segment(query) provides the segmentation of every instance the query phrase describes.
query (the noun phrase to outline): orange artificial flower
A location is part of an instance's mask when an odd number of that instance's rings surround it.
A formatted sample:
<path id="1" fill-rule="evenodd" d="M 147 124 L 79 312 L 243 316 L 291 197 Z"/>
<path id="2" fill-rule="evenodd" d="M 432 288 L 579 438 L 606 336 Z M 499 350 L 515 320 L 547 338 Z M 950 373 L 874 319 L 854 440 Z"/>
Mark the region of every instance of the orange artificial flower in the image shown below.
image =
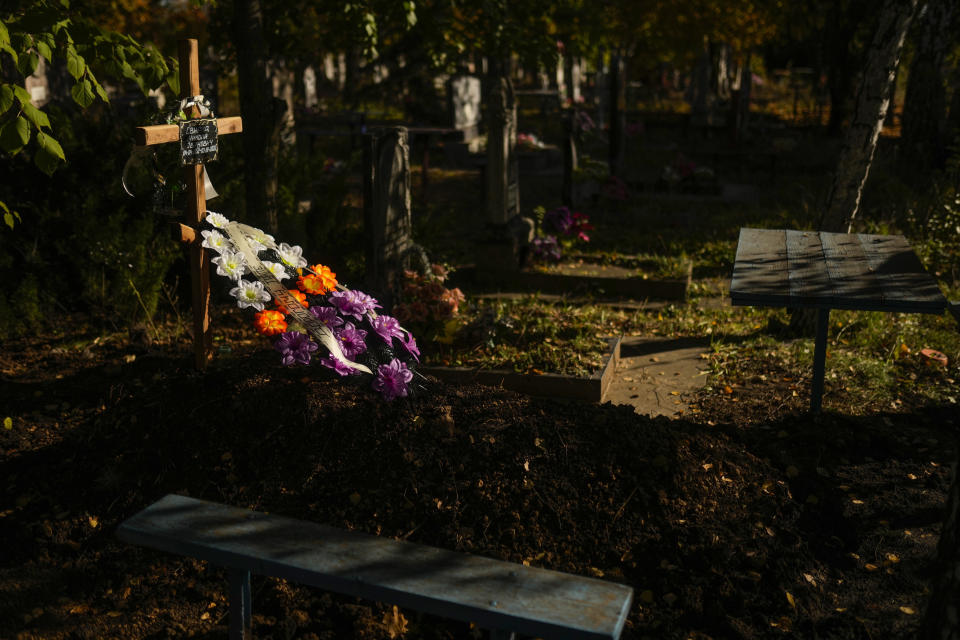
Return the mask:
<path id="1" fill-rule="evenodd" d="M 295 289 L 290 289 L 289 292 L 292 295 L 298 300 L 302 307 L 309 307 L 305 294 Z M 285 315 L 289 313 L 285 306 L 281 304 L 278 299 L 277 304 L 277 310 Z"/>
<path id="2" fill-rule="evenodd" d="M 307 294 L 314 295 L 321 295 L 327 292 L 321 279 L 317 276 L 313 274 L 308 274 L 299 277 L 297 283 L 300 290 Z"/>
<path id="3" fill-rule="evenodd" d="M 338 283 L 335 272 L 333 272 L 329 267 L 319 264 L 317 264 L 310 267 L 310 268 L 322 282 L 323 286 L 327 292 L 334 290 Z"/>
<path id="4" fill-rule="evenodd" d="M 255 328 L 261 335 L 268 336 L 276 335 L 284 332 L 287 328 L 287 324 L 284 319 L 284 314 L 276 310 L 269 310 L 265 309 L 255 314 L 254 321 Z"/>

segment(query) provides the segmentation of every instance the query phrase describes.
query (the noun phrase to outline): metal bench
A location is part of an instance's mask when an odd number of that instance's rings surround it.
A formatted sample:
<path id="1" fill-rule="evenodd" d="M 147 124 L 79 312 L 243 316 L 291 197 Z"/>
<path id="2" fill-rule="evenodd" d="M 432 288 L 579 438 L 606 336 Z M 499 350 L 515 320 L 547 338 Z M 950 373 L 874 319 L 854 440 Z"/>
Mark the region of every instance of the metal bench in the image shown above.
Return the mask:
<path id="1" fill-rule="evenodd" d="M 473 622 L 490 631 L 491 640 L 513 640 L 515 633 L 558 639 L 618 639 L 632 602 L 632 589 L 628 586 L 370 535 L 170 494 L 121 523 L 116 535 L 125 542 L 209 561 L 229 569 L 230 595 L 230 638 L 243 639 L 251 638 L 251 573 L 272 576 L 348 595 L 380 601 L 452 619 Z"/>

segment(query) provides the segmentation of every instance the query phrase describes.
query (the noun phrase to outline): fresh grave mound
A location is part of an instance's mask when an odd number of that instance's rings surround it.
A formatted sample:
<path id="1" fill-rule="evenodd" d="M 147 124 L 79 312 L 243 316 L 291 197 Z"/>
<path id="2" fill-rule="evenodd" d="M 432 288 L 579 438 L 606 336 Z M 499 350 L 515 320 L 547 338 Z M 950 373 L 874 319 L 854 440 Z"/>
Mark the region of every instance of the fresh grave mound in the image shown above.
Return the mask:
<path id="1" fill-rule="evenodd" d="M 313 378 L 318 369 L 279 368 L 268 355 L 221 361 L 207 375 L 159 374 L 138 360 L 111 384 L 115 398 L 97 417 L 10 461 L 8 471 L 20 487 L 32 485 L 42 496 L 0 523 L 10 554 L 0 573 L 0 636 L 25 630 L 43 637 L 136 637 L 223 634 L 227 622 L 224 573 L 190 560 L 123 545 L 111 535 L 119 522 L 163 494 L 177 493 L 406 540 L 631 584 L 637 593 L 624 637 L 766 636 L 772 621 L 794 615 L 783 592 L 797 584 L 801 573 L 822 576 L 827 572 L 807 553 L 796 525 L 799 510 L 771 468 L 728 440 L 694 424 L 636 416 L 629 408 L 535 399 L 488 387 L 431 385 L 428 392 L 409 400 L 382 403 L 364 387 Z M 387 638 L 399 623 L 389 604 L 358 601 L 263 577 L 254 581 L 254 621 L 257 637 Z M 454 623 L 402 611 L 410 638 L 464 637 L 467 630 Z M 150 381 L 124 387 L 120 379 Z"/>

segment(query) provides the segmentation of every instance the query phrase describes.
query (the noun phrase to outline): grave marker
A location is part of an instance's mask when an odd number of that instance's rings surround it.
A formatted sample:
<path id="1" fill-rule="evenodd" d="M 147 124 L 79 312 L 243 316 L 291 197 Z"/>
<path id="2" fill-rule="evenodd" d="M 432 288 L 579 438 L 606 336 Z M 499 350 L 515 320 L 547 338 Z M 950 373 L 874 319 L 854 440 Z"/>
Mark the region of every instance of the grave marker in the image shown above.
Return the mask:
<path id="1" fill-rule="evenodd" d="M 454 128 L 463 132 L 465 142 L 469 142 L 479 136 L 479 130 L 481 106 L 481 82 L 478 77 L 467 75 L 458 75 L 450 79 L 449 84 L 450 110 L 451 109 Z"/>
<path id="2" fill-rule="evenodd" d="M 519 214 L 519 162 L 516 148 L 517 132 L 517 123 L 516 100 L 512 85 L 506 76 L 494 76 L 488 105 L 490 117 L 488 131 L 486 183 L 488 222 L 493 225 L 505 225 Z"/>
<path id="3" fill-rule="evenodd" d="M 180 239 L 189 245 L 189 257 L 192 287 L 193 333 L 195 365 L 198 370 L 205 367 L 209 356 L 212 339 L 209 321 L 209 258 L 200 244 L 198 227 L 206 212 L 206 198 L 204 162 L 212 146 L 215 158 L 218 135 L 242 132 L 242 121 L 240 117 L 227 117 L 174 124 L 137 127 L 135 131 L 135 142 L 139 147 L 181 141 L 181 156 L 184 162 L 184 181 L 187 186 L 187 205 L 184 214 L 184 223 L 180 225 Z M 190 99 L 200 95 L 199 61 L 197 39 L 180 40 L 178 47 L 181 98 Z M 194 103 L 190 115 L 199 116 L 200 108 Z M 213 123 L 212 134 L 209 123 Z"/>
<path id="4" fill-rule="evenodd" d="M 562 202 L 565 206 L 572 207 L 576 205 L 574 176 L 578 168 L 578 137 L 579 133 L 577 121 L 577 110 L 574 108 L 567 111 L 563 120 L 564 132 L 563 159 L 564 159 L 562 189 L 561 194 Z"/>
<path id="5" fill-rule="evenodd" d="M 378 129 L 364 136 L 364 171 L 363 178 L 366 269 L 366 278 L 370 289 L 378 292 L 378 297 L 383 304 L 390 304 L 393 293 L 398 290 L 402 273 L 404 253 L 412 246 L 411 190 L 408 131 L 404 126 Z"/>

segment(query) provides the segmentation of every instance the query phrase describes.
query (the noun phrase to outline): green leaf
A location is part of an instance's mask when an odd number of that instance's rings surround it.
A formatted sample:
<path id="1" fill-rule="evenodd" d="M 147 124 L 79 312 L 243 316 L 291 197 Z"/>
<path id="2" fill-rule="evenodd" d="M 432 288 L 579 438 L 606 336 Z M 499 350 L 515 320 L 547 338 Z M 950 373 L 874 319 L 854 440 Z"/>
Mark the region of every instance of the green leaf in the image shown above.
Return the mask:
<path id="1" fill-rule="evenodd" d="M 36 48 L 40 56 L 41 56 L 48 61 L 52 60 L 53 54 L 50 46 L 47 42 L 38 40 L 36 44 Z"/>
<path id="2" fill-rule="evenodd" d="M 6 112 L 12 105 L 14 101 L 14 89 L 8 84 L 3 84 L 0 88 L 0 115 Z"/>
<path id="3" fill-rule="evenodd" d="M 17 53 L 10 44 L 0 44 L 0 51 L 6 51 L 10 55 L 15 65 L 18 61 L 18 57 Z"/>
<path id="4" fill-rule="evenodd" d="M 61 162 L 65 161 L 64 153 L 61 146 L 58 141 L 43 132 L 37 133 L 37 141 L 39 145 L 39 149 L 34 155 L 34 164 L 48 175 L 50 175 L 54 172 Z"/>
<path id="5" fill-rule="evenodd" d="M 180 94 L 180 89 L 179 74 L 178 69 L 174 68 L 167 74 L 166 79 L 166 83 L 175 96 Z"/>
<path id="6" fill-rule="evenodd" d="M 31 103 L 32 98 L 25 88 L 19 85 L 13 85 L 14 94 L 22 105 Z"/>
<path id="7" fill-rule="evenodd" d="M 39 63 L 39 55 L 34 51 L 29 51 L 24 55 L 20 55 L 18 60 L 17 67 L 21 74 L 26 77 L 32 75 L 36 69 Z"/>
<path id="8" fill-rule="evenodd" d="M 3 201 L 0 201 L 0 209 L 2 209 L 4 213 L 4 221 L 12 230 L 15 221 L 22 221 L 20 214 L 15 211 L 11 211 Z M 11 418 L 7 418 L 4 422 L 5 427 L 7 426 L 7 422 Z"/>
<path id="9" fill-rule="evenodd" d="M 68 72 L 75 80 L 79 80 L 85 71 L 86 65 L 83 57 L 76 53 L 72 46 L 67 49 L 67 68 Z"/>
<path id="10" fill-rule="evenodd" d="M 8 121 L 0 131 L 0 149 L 9 154 L 14 155 L 20 151 L 29 141 L 30 137 L 30 125 L 26 118 L 19 116 L 16 119 Z"/>
<path id="11" fill-rule="evenodd" d="M 88 68 L 88 77 L 92 84 L 96 92 L 100 99 L 106 103 L 109 103 L 109 98 L 107 93 L 103 87 L 96 78 L 92 72 Z"/>
<path id="12" fill-rule="evenodd" d="M 22 113 L 39 129 L 45 127 L 50 129 L 50 123 L 46 113 L 36 108 L 32 103 L 28 102 L 23 104 L 22 105 Z"/>
<path id="13" fill-rule="evenodd" d="M 89 107 L 95 99 L 91 83 L 88 79 L 84 79 L 80 82 L 78 82 L 71 88 L 71 95 L 76 103 L 83 108 Z"/>
<path id="14" fill-rule="evenodd" d="M 2 20 L 0 20 L 0 47 L 10 44 L 10 38 L 8 29 Z"/>

